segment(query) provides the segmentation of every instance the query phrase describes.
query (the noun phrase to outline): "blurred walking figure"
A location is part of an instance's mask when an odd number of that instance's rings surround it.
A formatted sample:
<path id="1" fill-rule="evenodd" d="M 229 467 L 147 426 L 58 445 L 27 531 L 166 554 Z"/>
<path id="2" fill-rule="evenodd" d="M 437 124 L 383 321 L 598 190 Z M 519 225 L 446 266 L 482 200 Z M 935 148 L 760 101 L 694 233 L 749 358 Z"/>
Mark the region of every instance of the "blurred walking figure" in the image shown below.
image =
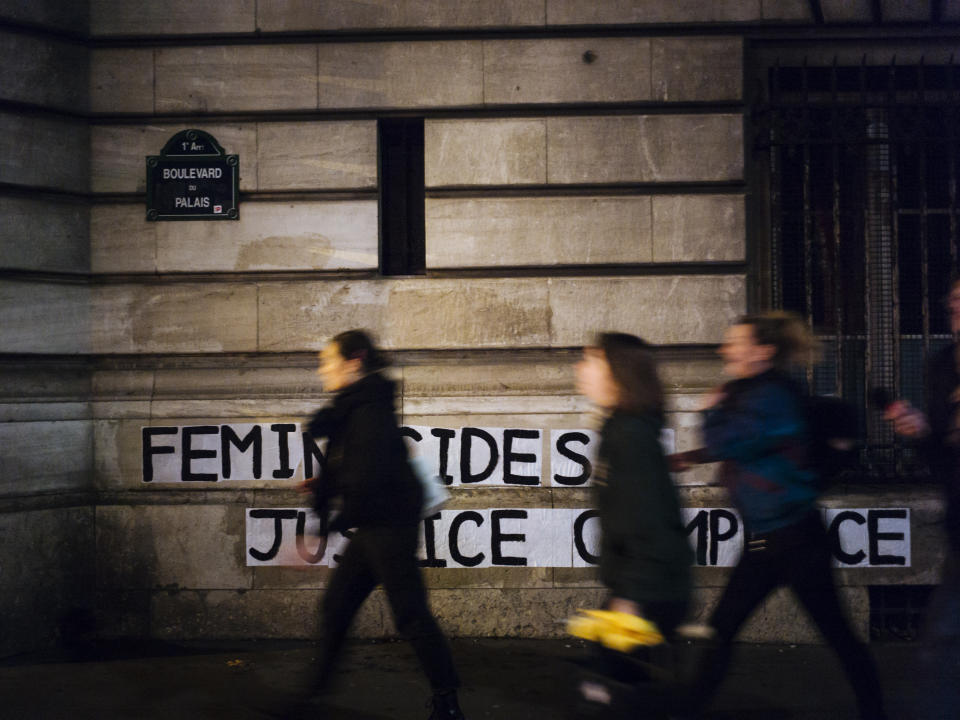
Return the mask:
<path id="1" fill-rule="evenodd" d="M 430 611 L 416 554 L 423 491 L 410 465 L 394 411 L 395 384 L 381 373 L 387 364 L 365 331 L 353 330 L 336 335 L 321 351 L 318 372 L 326 391 L 335 393 L 332 404 L 316 412 L 308 426 L 312 436 L 328 438 L 321 477 L 303 483 L 312 496 L 323 527 L 334 502 L 339 502 L 339 511 L 329 522 L 329 530 L 356 529 L 328 584 L 322 604 L 322 633 L 318 674 L 312 697 L 305 705 L 320 709 L 351 623 L 361 605 L 379 583 L 384 587 L 398 632 L 411 643 L 434 692 L 431 720 L 463 720 L 457 697 L 459 681 L 447 642 Z"/>
<path id="2" fill-rule="evenodd" d="M 594 480 L 601 529 L 600 578 L 610 592 L 605 609 L 645 618 L 655 623 L 662 634 L 669 638 L 686 615 L 691 589 L 691 565 L 693 557 L 681 519 L 678 498 L 659 439 L 664 420 L 664 396 L 651 348 L 641 338 L 621 333 L 601 333 L 594 346 L 586 347 L 576 367 L 577 389 L 604 413 Z M 610 704 L 610 692 L 604 687 L 588 683 L 580 690 L 598 704 Z M 620 653 L 602 652 L 596 669 L 603 674 L 615 673 Z"/>
<path id="3" fill-rule="evenodd" d="M 711 393 L 703 402 L 705 449 L 693 452 L 704 461 L 722 461 L 720 476 L 744 522 L 745 550 L 709 621 L 715 634 L 711 650 L 705 654 L 695 677 L 691 701 L 695 711 L 707 705 L 727 670 L 734 638 L 744 622 L 771 591 L 780 586 L 789 586 L 838 656 L 856 696 L 861 718 L 872 720 L 885 717 L 880 687 L 874 663 L 865 645 L 858 641 L 844 616 L 831 573 L 829 544 L 816 503 L 819 488 L 809 461 L 809 435 L 801 390 L 785 373 L 791 363 L 807 359 L 815 344 L 801 318 L 788 313 L 778 312 L 747 316 L 727 329 L 721 349 L 724 373 L 732 379 Z"/>
<path id="4" fill-rule="evenodd" d="M 933 355 L 928 364 L 927 413 L 921 412 L 902 399 L 886 405 L 884 417 L 892 422 L 897 434 L 920 441 L 934 477 L 942 484 L 944 493 L 946 553 L 940 585 L 935 592 L 927 609 L 922 635 L 924 651 L 921 658 L 923 675 L 932 680 L 934 689 L 925 700 L 929 705 L 927 712 L 918 713 L 918 717 L 940 718 L 955 715 L 960 701 L 960 690 L 946 674 L 960 662 L 960 341 L 960 280 L 954 280 L 947 299 L 954 342 Z"/>

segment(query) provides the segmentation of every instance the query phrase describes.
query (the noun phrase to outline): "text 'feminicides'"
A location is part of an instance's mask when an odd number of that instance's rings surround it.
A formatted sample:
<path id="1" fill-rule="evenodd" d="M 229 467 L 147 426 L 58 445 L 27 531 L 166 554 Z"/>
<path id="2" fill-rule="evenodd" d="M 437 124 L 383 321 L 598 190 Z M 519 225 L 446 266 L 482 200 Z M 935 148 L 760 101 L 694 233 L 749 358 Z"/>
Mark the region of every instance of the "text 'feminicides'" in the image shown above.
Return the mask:
<path id="1" fill-rule="evenodd" d="M 444 428 L 416 425 L 402 428 L 412 455 L 418 455 L 426 461 L 427 469 L 448 485 L 555 486 L 580 486 L 588 484 L 592 474 L 598 439 L 597 433 L 591 430 L 472 427 Z M 320 467 L 323 445 L 318 443 L 296 423 L 235 423 L 231 424 L 184 426 L 146 426 L 141 428 L 142 480 L 154 483 L 239 481 L 301 479 L 314 476 Z M 673 450 L 673 430 L 664 430 L 661 440 L 667 452 Z"/>

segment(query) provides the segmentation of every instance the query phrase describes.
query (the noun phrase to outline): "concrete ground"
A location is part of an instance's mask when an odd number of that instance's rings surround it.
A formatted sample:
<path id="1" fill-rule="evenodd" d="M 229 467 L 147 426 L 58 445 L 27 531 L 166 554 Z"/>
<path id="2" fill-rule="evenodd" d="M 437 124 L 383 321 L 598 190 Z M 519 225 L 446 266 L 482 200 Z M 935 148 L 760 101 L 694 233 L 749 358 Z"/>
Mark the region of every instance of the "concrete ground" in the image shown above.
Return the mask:
<path id="1" fill-rule="evenodd" d="M 302 689 L 314 646 L 305 642 L 264 641 L 208 644 L 117 643 L 99 646 L 84 659 L 71 658 L 61 652 L 0 660 L 0 717 L 13 720 L 198 719 L 261 720 Z M 464 682 L 461 704 L 470 720 L 501 718 L 512 720 L 554 720 L 574 717 L 575 693 L 579 671 L 575 661 L 587 654 L 582 642 L 497 639 L 457 639 L 451 644 Z M 856 717 L 851 693 L 830 650 L 820 646 L 741 645 L 709 716 L 729 720 L 843 720 Z M 333 700 L 335 718 L 346 720 L 426 720 L 427 685 L 408 646 L 402 642 L 357 642 L 350 647 Z M 918 709 L 932 687 L 915 673 L 916 644 L 873 644 L 892 719 L 914 720 L 923 716 Z M 960 672 L 946 679 L 955 686 L 960 685 Z"/>

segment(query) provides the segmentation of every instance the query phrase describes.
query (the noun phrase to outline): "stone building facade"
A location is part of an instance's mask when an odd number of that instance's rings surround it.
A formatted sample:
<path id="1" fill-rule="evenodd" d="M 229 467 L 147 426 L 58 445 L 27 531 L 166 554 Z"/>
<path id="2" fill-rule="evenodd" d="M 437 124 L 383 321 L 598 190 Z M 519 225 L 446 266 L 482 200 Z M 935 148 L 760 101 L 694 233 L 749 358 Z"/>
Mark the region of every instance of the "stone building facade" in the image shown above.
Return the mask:
<path id="1" fill-rule="evenodd" d="M 316 607 L 328 571 L 247 565 L 247 510 L 304 505 L 290 481 L 144 483 L 142 427 L 299 422 L 324 399 L 313 371 L 323 339 L 351 327 L 371 328 L 394 359 L 403 421 L 410 426 L 540 429 L 546 457 L 550 430 L 585 428 L 587 406 L 574 392 L 571 364 L 596 330 L 637 332 L 657 345 L 670 395 L 669 421 L 678 450 L 696 446 L 697 398 L 721 379 L 713 350 L 726 326 L 763 296 L 754 256 L 765 240 L 749 224 L 749 83 L 780 54 L 946 54 L 960 9 L 944 2 L 938 29 L 910 3 L 881 2 L 890 25 L 876 28 L 867 3 L 748 0 L 689 2 L 640 0 L 408 0 L 320 3 L 297 0 L 0 2 L 0 530 L 0 604 L 6 622 L 0 655 L 56 639 L 64 618 L 91 612 L 101 636 L 166 638 L 309 637 L 316 633 Z M 589 567 L 428 568 L 432 603 L 445 629 L 455 635 L 556 636 L 574 608 L 596 604 L 601 592 Z M 145 158 L 188 127 L 203 130 L 241 160 L 239 221 L 148 222 L 145 217 Z M 380 123 L 394 118 L 423 119 L 423 272 L 384 273 Z M 868 587 L 887 584 L 931 584 L 936 580 L 939 503 L 931 487 L 839 488 L 825 504 L 845 508 L 911 508 L 911 567 L 840 570 L 843 592 L 863 633 L 869 618 Z M 454 488 L 449 509 L 589 507 L 588 488 L 551 486 Z M 745 638 L 803 641 L 815 638 L 788 597 L 776 596 L 754 617 Z M 729 505 L 705 468 L 679 479 L 684 506 L 711 508 Z M 357 633 L 377 638 L 393 632 L 386 603 L 376 594 L 358 621 Z M 697 568 L 697 613 L 704 617 L 726 579 L 726 568 Z"/>

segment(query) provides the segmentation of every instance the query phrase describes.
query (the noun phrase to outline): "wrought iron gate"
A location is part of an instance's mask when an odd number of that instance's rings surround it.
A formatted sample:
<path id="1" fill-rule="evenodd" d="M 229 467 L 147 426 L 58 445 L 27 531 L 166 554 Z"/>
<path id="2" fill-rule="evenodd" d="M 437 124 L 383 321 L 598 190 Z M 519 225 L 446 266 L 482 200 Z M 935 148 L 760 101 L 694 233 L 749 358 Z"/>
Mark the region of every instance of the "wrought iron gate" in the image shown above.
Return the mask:
<path id="1" fill-rule="evenodd" d="M 923 406 L 926 355 L 951 339 L 944 300 L 957 263 L 958 243 L 957 179 L 960 172 L 958 125 L 960 121 L 960 70 L 953 65 L 926 66 L 922 63 L 910 66 L 775 66 L 769 70 L 763 100 L 753 107 L 754 151 L 760 154 L 768 177 L 769 303 L 804 315 L 823 344 L 823 359 L 805 373 L 813 392 L 843 396 L 859 406 L 863 446 L 859 476 L 868 479 L 895 479 L 923 471 L 910 447 L 899 442 L 878 412 L 869 407 L 870 388 L 881 388 Z"/>

